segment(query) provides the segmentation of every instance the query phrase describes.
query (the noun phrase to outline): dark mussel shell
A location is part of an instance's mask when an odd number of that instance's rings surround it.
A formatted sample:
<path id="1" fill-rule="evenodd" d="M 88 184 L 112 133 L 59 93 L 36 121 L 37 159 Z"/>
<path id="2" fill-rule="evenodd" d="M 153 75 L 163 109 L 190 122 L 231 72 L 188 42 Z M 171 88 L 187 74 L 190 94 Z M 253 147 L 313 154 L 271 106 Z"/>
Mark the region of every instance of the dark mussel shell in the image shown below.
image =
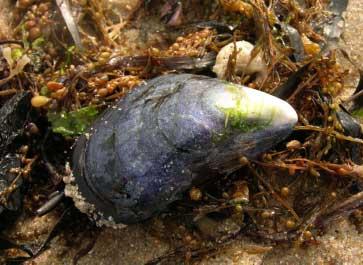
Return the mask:
<path id="1" fill-rule="evenodd" d="M 30 108 L 30 96 L 31 96 L 29 92 L 22 92 L 15 95 L 4 104 L 0 109 L 0 158 L 9 152 L 10 145 L 13 145 L 15 139 L 21 135 L 22 135 L 26 120 L 28 119 Z"/>
<path id="2" fill-rule="evenodd" d="M 254 157 L 288 136 L 297 120 L 297 115 L 294 109 L 286 102 L 268 94 L 255 90 L 209 77 L 187 74 L 172 74 L 158 77 L 138 87 L 105 112 L 93 125 L 86 134 L 78 139 L 73 156 L 73 179 L 66 187 L 66 194 L 74 198 L 77 206 L 96 219 L 101 216 L 109 221 L 126 224 L 135 223 L 146 219 L 158 212 L 165 210 L 170 203 L 178 199 L 193 183 L 207 180 L 215 173 L 222 173 L 226 166 L 233 167 L 241 156 Z M 71 194 L 71 187 L 76 187 L 78 194 Z"/>
<path id="3" fill-rule="evenodd" d="M 30 92 L 20 92 L 7 101 L 0 109 L 0 194 L 2 195 L 0 199 L 0 230 L 10 224 L 20 211 L 23 196 L 22 192 L 23 181 L 18 173 L 11 172 L 11 169 L 20 167 L 21 165 L 20 158 L 15 153 L 16 149 L 19 148 L 24 129 L 30 114 Z"/>

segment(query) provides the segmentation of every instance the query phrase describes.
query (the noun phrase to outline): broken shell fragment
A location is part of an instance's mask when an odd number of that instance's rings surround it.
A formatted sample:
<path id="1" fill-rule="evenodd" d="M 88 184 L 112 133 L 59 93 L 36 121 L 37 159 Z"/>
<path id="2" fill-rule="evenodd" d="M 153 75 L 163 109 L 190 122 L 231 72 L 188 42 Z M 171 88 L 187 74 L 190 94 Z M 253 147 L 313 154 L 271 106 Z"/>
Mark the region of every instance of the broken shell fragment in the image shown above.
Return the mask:
<path id="1" fill-rule="evenodd" d="M 216 58 L 216 62 L 213 68 L 213 72 L 215 72 L 218 78 L 223 79 L 225 78 L 225 76 L 230 56 L 236 51 L 237 52 L 236 56 L 235 73 L 238 74 L 247 74 L 249 75 L 256 74 L 258 78 L 263 79 L 267 74 L 267 66 L 263 59 L 262 52 L 257 53 L 257 55 L 253 57 L 252 52 L 254 48 L 254 45 L 246 41 L 239 41 L 237 42 L 228 44 L 221 49 L 218 54 Z"/>
<path id="2" fill-rule="evenodd" d="M 66 194 L 73 197 L 76 204 L 95 219 L 127 224 L 134 223 L 144 220 L 159 212 L 164 211 L 170 203 L 178 199 L 196 183 L 200 183 L 213 176 L 241 166 L 240 160 L 241 156 L 252 158 L 271 147 L 288 136 L 297 120 L 297 115 L 294 109 L 286 102 L 263 92 L 209 77 L 187 74 L 174 74 L 157 77 L 136 88 L 118 102 L 115 107 L 109 109 L 96 121 L 86 134 L 78 139 L 73 156 L 73 175 L 66 186 Z"/>

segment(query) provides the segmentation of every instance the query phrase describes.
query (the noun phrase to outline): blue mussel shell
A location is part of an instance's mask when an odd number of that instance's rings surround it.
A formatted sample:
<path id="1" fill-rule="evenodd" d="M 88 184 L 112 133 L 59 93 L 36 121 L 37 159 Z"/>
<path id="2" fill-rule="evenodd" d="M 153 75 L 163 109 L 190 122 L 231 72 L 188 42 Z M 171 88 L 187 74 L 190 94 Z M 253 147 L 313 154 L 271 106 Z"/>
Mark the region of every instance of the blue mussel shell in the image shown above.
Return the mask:
<path id="1" fill-rule="evenodd" d="M 288 103 L 268 94 L 255 90 L 209 77 L 189 74 L 170 74 L 155 78 L 139 86 L 106 111 L 93 125 L 86 134 L 78 139 L 74 150 L 72 167 L 75 182 L 82 197 L 89 203 L 104 217 L 118 223 L 130 224 L 144 220 L 156 213 L 165 210 L 170 203 L 176 200 L 195 182 L 201 182 L 238 164 L 238 156 L 253 157 L 268 149 L 288 136 L 297 120 L 296 112 Z"/>

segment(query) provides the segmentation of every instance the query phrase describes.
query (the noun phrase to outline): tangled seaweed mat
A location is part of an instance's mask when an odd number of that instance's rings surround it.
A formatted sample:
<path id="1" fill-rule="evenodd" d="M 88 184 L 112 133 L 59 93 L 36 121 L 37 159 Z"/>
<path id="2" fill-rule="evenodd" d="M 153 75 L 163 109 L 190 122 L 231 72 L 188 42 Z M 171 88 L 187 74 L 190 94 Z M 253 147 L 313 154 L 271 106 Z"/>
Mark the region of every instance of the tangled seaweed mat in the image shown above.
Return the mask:
<path id="1" fill-rule="evenodd" d="M 205 258 L 198 264 L 206 264 L 210 265 L 217 264 L 362 264 L 363 258 L 363 237 L 350 222 L 343 218 L 332 223 L 327 229 L 325 234 L 319 238 L 317 246 L 310 246 L 305 249 L 301 248 L 290 248 L 276 247 L 269 250 L 261 245 L 261 251 L 265 250 L 265 253 L 256 253 L 255 244 L 246 239 L 235 241 L 213 255 Z M 160 241 L 149 234 L 143 226 L 135 225 L 122 230 L 105 229 L 101 231 L 95 244 L 91 251 L 79 260 L 78 264 L 143 264 L 173 249 L 168 243 Z M 363 60 L 363 36 L 357 34 L 363 23 L 363 19 L 361 15 L 363 11 L 363 2 L 359 0 L 350 0 L 346 17 L 346 27 L 344 35 L 346 49 L 350 51 L 353 59 L 361 68 Z M 77 250 L 68 248 L 63 240 L 59 238 L 52 242 L 51 247 L 34 260 L 26 264 L 70 264 Z M 40 218 L 31 224 L 25 224 L 21 230 L 33 230 L 34 226 L 46 228 L 49 224 L 56 221 L 56 217 L 52 213 Z"/>

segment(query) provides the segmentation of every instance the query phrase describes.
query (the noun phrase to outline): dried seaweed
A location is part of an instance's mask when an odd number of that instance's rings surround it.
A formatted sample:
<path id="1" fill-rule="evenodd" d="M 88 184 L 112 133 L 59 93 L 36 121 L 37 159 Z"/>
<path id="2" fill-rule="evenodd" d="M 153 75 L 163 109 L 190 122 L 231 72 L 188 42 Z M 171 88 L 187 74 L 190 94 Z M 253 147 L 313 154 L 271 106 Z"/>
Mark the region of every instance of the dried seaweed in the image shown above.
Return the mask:
<path id="1" fill-rule="evenodd" d="M 157 1 L 141 1 L 136 5 L 119 10 L 106 5 L 106 1 L 72 1 L 72 8 L 68 1 L 59 1 L 55 4 L 35 2 L 17 9 L 19 16 L 13 38 L 0 43 L 5 53 L 0 63 L 0 95 L 4 103 L 8 96 L 24 89 L 38 100 L 34 106 L 42 118 L 37 132 L 28 134 L 33 144 L 28 155 L 39 158 L 34 163 L 48 170 L 41 201 L 45 203 L 44 207 L 27 197 L 25 204 L 40 210 L 39 215 L 48 212 L 54 205 L 52 199 L 48 202 L 48 195 L 62 187 L 60 175 L 54 169 L 53 163 L 65 173 L 59 154 L 70 153 L 75 134 L 79 135 L 89 124 L 89 117 L 107 108 L 144 80 L 169 72 L 193 72 L 213 76 L 211 69 L 221 48 L 230 43 L 246 40 L 254 44 L 253 57 L 262 51 L 269 74 L 262 80 L 258 80 L 252 75 L 234 73 L 235 55 L 230 56 L 227 71 L 228 80 L 262 90 L 289 101 L 298 112 L 300 122 L 289 139 L 252 161 L 236 156 L 241 165 L 232 167 L 228 164 L 223 175 L 195 188 L 200 196 L 194 201 L 186 193 L 184 199 L 170 207 L 168 215 L 160 217 L 167 223 L 186 225 L 190 234 L 198 234 L 197 222 L 206 217 L 218 216 L 216 223 L 221 220 L 229 220 L 239 226 L 238 233 L 205 240 L 196 235 L 194 245 L 182 244 L 168 254 L 150 262 L 150 264 L 180 260 L 192 261 L 215 252 L 244 235 L 266 242 L 313 243 L 322 228 L 337 218 L 350 215 L 354 210 L 362 208 L 362 190 L 361 157 L 363 140 L 360 125 L 345 108 L 356 111 L 362 108 L 362 72 L 355 94 L 343 104 L 336 99 L 344 88 L 344 78 L 347 74 L 336 61 L 335 49 L 343 28 L 342 12 L 346 9 L 348 1 L 308 1 L 252 1 L 210 1 L 199 6 L 195 1 L 168 1 L 169 9 L 159 10 L 162 5 Z M 0 136 L 4 135 L 1 150 L 7 149 L 16 135 L 22 132 L 28 109 L 15 115 L 22 120 L 18 123 L 14 117 L 0 124 Z M 59 138 L 57 151 L 47 147 L 46 155 L 36 145 L 49 134 L 49 128 L 64 134 L 67 139 Z M 47 246 L 52 237 L 68 225 L 61 220 L 43 245 L 33 251 L 5 240 L 1 242 L 1 248 L 20 248 L 35 256 Z M 21 60 L 22 56 L 29 56 L 18 70 L 14 72 L 14 62 Z M 74 115 L 90 108 L 95 111 L 85 117 L 74 117 Z M 75 262 L 92 247 L 91 243 L 74 258 Z M 162 236 L 175 241 L 173 229 Z M 241 197 L 242 186 L 248 189 L 249 196 Z M 37 180 L 28 178 L 30 187 L 36 187 Z M 19 51 L 20 56 L 9 55 L 9 49 Z M 3 128 L 5 123 L 12 125 L 10 130 Z M 53 200 L 64 202 L 60 195 Z M 74 212 L 64 215 L 70 219 Z M 135 31 L 142 32 L 136 36 L 132 35 Z M 52 113 L 62 113 L 55 117 Z"/>

